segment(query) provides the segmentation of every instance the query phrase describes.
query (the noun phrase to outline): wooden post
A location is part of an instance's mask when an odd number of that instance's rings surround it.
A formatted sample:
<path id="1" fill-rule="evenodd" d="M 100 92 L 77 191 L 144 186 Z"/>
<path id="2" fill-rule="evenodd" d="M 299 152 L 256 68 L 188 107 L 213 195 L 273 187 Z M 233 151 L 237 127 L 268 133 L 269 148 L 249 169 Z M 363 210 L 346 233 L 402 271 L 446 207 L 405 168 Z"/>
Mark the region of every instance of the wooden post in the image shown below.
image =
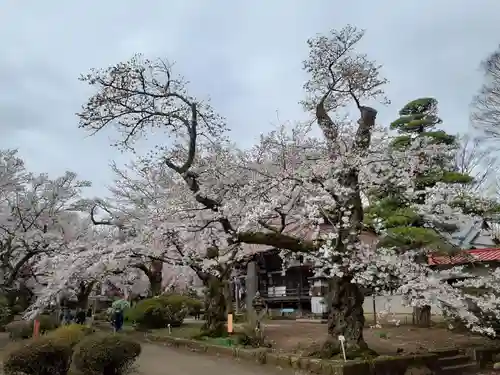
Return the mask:
<path id="1" fill-rule="evenodd" d="M 33 337 L 36 338 L 39 336 L 40 326 L 40 321 L 37 319 L 35 319 L 33 325 Z"/>
<path id="2" fill-rule="evenodd" d="M 228 334 L 232 334 L 233 332 L 233 314 L 228 314 L 227 321 L 227 326 Z"/>

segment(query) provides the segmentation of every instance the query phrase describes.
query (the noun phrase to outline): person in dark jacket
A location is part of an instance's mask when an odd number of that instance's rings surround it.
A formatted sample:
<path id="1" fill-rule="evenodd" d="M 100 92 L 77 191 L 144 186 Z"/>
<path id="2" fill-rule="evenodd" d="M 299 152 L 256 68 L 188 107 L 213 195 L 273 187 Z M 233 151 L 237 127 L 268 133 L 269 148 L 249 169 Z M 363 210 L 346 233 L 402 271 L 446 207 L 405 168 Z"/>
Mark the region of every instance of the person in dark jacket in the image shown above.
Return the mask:
<path id="1" fill-rule="evenodd" d="M 78 324 L 84 325 L 86 320 L 86 315 L 85 310 L 81 309 L 79 309 L 76 314 L 75 321 Z"/>
<path id="2" fill-rule="evenodd" d="M 114 313 L 114 320 L 113 318 L 115 332 L 117 332 L 121 331 L 122 328 L 124 323 L 124 315 L 123 310 L 119 309 L 116 309 Z"/>
<path id="3" fill-rule="evenodd" d="M 67 325 L 71 324 L 73 318 L 71 312 L 68 308 L 66 308 L 63 313 L 63 325 Z"/>

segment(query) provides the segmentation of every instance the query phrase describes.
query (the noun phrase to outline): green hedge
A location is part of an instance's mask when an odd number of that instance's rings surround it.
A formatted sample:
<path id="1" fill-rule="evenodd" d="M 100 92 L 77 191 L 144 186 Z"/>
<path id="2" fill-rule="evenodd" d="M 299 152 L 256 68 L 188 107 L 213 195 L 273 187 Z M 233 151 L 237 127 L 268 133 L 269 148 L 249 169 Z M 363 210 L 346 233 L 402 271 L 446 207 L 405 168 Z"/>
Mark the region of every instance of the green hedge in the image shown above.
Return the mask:
<path id="1" fill-rule="evenodd" d="M 71 324 L 69 325 L 62 326 L 53 331 L 50 332 L 45 336 L 54 339 L 59 340 L 70 346 L 72 348 L 80 342 L 84 338 L 94 332 L 92 329 L 86 326 L 78 324 Z"/>
<path id="2" fill-rule="evenodd" d="M 96 375 L 105 374 L 120 375 L 126 373 L 139 355 L 141 351 L 141 344 L 127 336 L 119 334 L 94 334 L 81 341 L 75 348 L 72 360 L 72 365 L 77 372 L 83 375 Z"/>
<path id="3" fill-rule="evenodd" d="M 5 330 L 9 333 L 9 338 L 13 340 L 23 339 L 27 339 L 31 337 L 33 332 L 33 323 L 30 321 L 26 321 L 22 320 L 20 321 L 14 321 L 10 323 L 5 326 Z"/>
<path id="4" fill-rule="evenodd" d="M 9 337 L 14 340 L 21 339 L 27 339 L 32 337 L 34 325 L 34 321 L 19 320 L 21 321 L 14 321 L 10 323 L 5 326 L 5 331 L 9 333 Z M 38 318 L 40 322 L 40 333 L 45 333 L 53 330 L 58 327 L 57 321 L 54 317 L 47 315 L 42 315 Z"/>
<path id="5" fill-rule="evenodd" d="M 139 302 L 132 308 L 126 312 L 127 320 L 135 323 L 141 328 L 151 329 L 164 328 L 170 324 L 173 328 L 181 325 L 189 311 L 190 307 L 194 304 L 193 299 L 183 295 L 171 294 L 143 300 Z"/>
<path id="6" fill-rule="evenodd" d="M 192 316 L 199 315 L 203 309 L 205 307 L 204 306 L 203 302 L 198 299 L 187 297 L 187 300 L 188 314 Z"/>
<path id="7" fill-rule="evenodd" d="M 42 337 L 25 342 L 7 354 L 4 364 L 4 374 L 9 375 L 25 374 L 28 375 L 66 375 L 70 366 L 72 351 L 71 347 L 65 341 L 43 336 Z"/>
<path id="8" fill-rule="evenodd" d="M 20 342 L 5 355 L 4 370 L 5 375 L 67 375 L 72 366 L 76 373 L 83 375 L 119 375 L 129 368 L 141 351 L 140 344 L 125 336 L 112 334 L 94 334 L 90 328 L 81 325 L 74 324 L 61 327 L 38 338 Z"/>

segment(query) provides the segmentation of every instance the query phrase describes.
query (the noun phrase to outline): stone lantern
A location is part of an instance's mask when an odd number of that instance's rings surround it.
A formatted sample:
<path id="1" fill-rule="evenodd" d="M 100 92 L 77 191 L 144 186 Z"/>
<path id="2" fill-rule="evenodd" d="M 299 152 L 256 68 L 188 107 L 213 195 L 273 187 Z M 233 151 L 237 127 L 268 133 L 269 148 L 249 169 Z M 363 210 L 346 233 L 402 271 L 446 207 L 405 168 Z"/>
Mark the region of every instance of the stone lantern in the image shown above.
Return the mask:
<path id="1" fill-rule="evenodd" d="M 260 331 L 261 329 L 261 321 L 263 317 L 266 312 L 266 304 L 264 300 L 261 296 L 259 291 L 257 291 L 252 301 L 252 306 L 255 312 L 255 329 Z"/>

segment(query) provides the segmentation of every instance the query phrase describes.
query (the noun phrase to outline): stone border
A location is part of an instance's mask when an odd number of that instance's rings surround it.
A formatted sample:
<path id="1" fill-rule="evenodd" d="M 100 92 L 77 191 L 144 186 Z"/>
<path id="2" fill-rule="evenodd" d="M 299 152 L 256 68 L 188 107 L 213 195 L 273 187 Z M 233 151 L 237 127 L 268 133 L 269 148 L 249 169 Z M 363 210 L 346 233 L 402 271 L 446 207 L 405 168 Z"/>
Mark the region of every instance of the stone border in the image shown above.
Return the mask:
<path id="1" fill-rule="evenodd" d="M 301 357 L 284 353 L 276 353 L 269 349 L 249 349 L 238 347 L 226 347 L 195 340 L 156 335 L 145 333 L 142 339 L 148 342 L 157 343 L 162 343 L 171 347 L 188 349 L 196 352 L 213 354 L 238 359 L 252 361 L 262 365 L 270 365 L 281 368 L 290 368 L 320 375 L 403 375 L 411 368 L 426 368 L 436 372 L 438 356 L 433 354 L 393 357 L 381 357 L 368 361 L 348 361 L 322 360 L 313 358 Z"/>
<path id="2" fill-rule="evenodd" d="M 484 368 L 488 365 L 493 363 L 494 361 L 493 359 L 495 355 L 500 353 L 500 346 L 492 346 L 490 347 L 486 347 L 472 348 L 467 350 L 467 354 L 471 356 L 472 359 L 478 363 L 480 368 Z"/>

